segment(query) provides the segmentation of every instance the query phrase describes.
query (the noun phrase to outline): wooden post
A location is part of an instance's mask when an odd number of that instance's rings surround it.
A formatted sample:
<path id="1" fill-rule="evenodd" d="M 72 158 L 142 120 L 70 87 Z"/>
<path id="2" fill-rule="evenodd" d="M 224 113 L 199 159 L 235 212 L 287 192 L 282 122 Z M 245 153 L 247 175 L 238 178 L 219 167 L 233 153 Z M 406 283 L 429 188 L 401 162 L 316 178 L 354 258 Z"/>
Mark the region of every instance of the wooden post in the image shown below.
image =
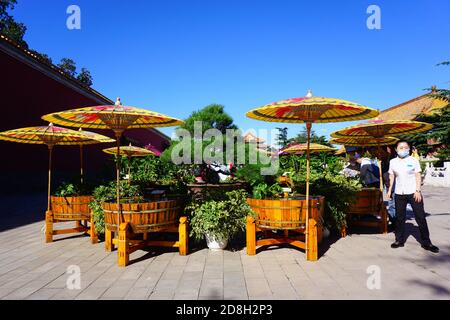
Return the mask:
<path id="1" fill-rule="evenodd" d="M 188 226 L 187 217 L 182 216 L 184 217 L 180 217 L 179 222 L 179 254 L 183 256 L 187 255 L 188 251 Z"/>
<path id="2" fill-rule="evenodd" d="M 247 217 L 246 232 L 246 237 L 247 255 L 255 255 L 256 253 L 256 226 L 255 221 L 253 217 Z"/>
<path id="3" fill-rule="evenodd" d="M 45 215 L 45 228 L 46 243 L 50 243 L 53 242 L 53 215 L 52 211 L 48 210 Z"/>
<path id="4" fill-rule="evenodd" d="M 310 138 L 312 123 L 310 122 L 306 122 L 307 134 L 307 160 L 306 167 L 307 165 L 306 180 L 306 198 L 305 196 L 306 204 L 306 225 L 305 234 L 306 256 L 307 260 L 315 260 L 313 259 L 309 259 L 314 256 L 314 254 L 309 252 L 312 249 L 314 249 L 314 244 L 309 243 L 310 239 L 310 235 L 309 234 L 310 230 L 309 225 L 309 190 L 310 168 Z"/>
<path id="5" fill-rule="evenodd" d="M 112 231 L 108 230 L 105 226 L 105 249 L 106 251 L 111 252 L 113 249 L 113 242 L 112 244 L 113 235 Z"/>
<path id="6" fill-rule="evenodd" d="M 124 267 L 128 265 L 129 261 L 129 247 L 128 243 L 129 233 L 129 224 L 130 223 L 127 222 L 120 224 L 119 228 L 118 237 L 118 266 L 120 267 Z"/>
<path id="7" fill-rule="evenodd" d="M 306 245 L 306 250 L 307 260 L 310 261 L 314 261 L 318 260 L 318 249 L 317 228 L 317 222 L 314 218 L 310 218 L 309 220 L 308 227 L 309 229 L 307 234 Z"/>
<path id="8" fill-rule="evenodd" d="M 90 220 L 90 235 L 91 243 L 94 244 L 98 243 L 98 237 L 95 226 L 94 217 L 92 212 L 91 211 Z"/>

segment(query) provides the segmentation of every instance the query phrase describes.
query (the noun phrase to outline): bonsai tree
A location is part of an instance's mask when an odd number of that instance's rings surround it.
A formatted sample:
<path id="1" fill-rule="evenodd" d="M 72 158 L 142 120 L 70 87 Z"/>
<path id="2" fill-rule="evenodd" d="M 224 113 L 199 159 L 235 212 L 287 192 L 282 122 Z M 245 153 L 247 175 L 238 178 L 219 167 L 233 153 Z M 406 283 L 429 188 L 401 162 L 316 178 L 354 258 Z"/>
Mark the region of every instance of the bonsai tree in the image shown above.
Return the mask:
<path id="1" fill-rule="evenodd" d="M 217 156 L 213 146 L 214 138 L 204 138 L 205 132 L 210 129 L 217 129 L 222 135 L 222 140 L 223 144 L 221 150 L 226 150 L 228 137 L 226 135 L 226 131 L 229 129 L 237 130 L 237 126 L 233 122 L 232 117 L 224 111 L 224 106 L 217 104 L 211 104 L 199 110 L 192 112 L 190 116 L 186 119 L 184 124 L 178 128 L 178 132 L 181 137 L 180 128 L 185 130 L 195 139 L 191 139 L 190 144 L 191 163 L 194 163 L 192 155 L 199 154 L 198 145 L 201 144 L 200 148 L 202 155 L 206 152 L 210 153 L 212 158 L 216 159 L 215 163 L 204 161 L 202 163 L 190 166 L 190 170 L 198 179 L 198 181 L 203 181 L 207 183 L 216 183 L 220 182 L 218 173 L 221 169 L 223 173 L 229 174 L 228 170 L 223 170 L 218 167 L 223 166 L 229 165 L 224 158 Z M 174 148 L 181 142 L 174 139 L 169 147 L 161 156 L 162 159 L 170 159 Z M 201 131 L 194 126 L 201 124 Z M 201 137 L 195 136 L 201 133 Z M 199 138 L 202 138 L 200 142 Z"/>

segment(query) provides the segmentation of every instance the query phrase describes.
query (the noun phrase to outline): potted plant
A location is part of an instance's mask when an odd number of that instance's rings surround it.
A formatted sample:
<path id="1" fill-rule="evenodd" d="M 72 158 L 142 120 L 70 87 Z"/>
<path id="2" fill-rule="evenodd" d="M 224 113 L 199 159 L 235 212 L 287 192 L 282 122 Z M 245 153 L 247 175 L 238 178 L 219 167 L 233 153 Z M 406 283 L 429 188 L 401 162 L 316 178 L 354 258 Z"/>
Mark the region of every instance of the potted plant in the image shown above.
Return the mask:
<path id="1" fill-rule="evenodd" d="M 210 194 L 208 199 L 204 199 L 204 201 L 192 201 L 186 208 L 190 215 L 190 235 L 197 240 L 201 240 L 206 238 L 207 244 L 210 249 L 219 250 L 226 248 L 229 239 L 238 232 L 245 230 L 246 218 L 254 215 L 246 201 L 247 193 L 243 190 L 235 190 L 224 193 L 212 195 Z"/>

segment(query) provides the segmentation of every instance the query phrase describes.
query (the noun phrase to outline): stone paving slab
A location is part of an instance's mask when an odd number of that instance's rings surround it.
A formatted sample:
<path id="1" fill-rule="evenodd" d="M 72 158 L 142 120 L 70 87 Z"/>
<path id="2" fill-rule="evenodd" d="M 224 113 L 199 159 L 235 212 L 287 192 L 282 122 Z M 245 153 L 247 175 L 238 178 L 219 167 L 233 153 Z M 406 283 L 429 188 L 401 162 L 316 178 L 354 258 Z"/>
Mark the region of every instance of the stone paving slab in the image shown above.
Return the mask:
<path id="1" fill-rule="evenodd" d="M 88 237 L 82 235 L 54 237 L 58 240 L 48 244 L 44 244 L 43 221 L 36 220 L 22 225 L 9 221 L 2 225 L 14 227 L 0 231 L 0 299 L 60 300 L 69 299 L 172 299 L 183 300 L 228 299 L 259 300 L 288 299 L 450 299 L 450 189 L 424 187 L 425 205 L 432 240 L 442 251 L 437 255 L 423 250 L 417 240 L 417 226 L 412 216 L 408 217 L 407 228 L 411 233 L 404 248 L 394 250 L 389 247 L 395 238 L 392 232 L 386 235 L 369 233 L 353 234 L 330 243 L 317 262 L 306 262 L 304 252 L 290 247 L 272 247 L 259 251 L 256 256 L 246 256 L 245 246 L 238 250 L 214 251 L 203 249 L 192 252 L 187 256 L 179 256 L 176 251 L 164 251 L 140 250 L 131 254 L 132 264 L 125 268 L 117 268 L 117 252 L 105 252 L 103 243 L 91 245 Z M 67 289 L 67 283 L 70 276 L 66 268 L 74 265 L 80 267 L 81 275 L 80 289 Z M 367 284 L 373 268 L 380 270 L 380 289 L 369 289 Z M 2 199 L 2 217 L 8 216 L 13 207 L 4 206 L 8 199 Z"/>

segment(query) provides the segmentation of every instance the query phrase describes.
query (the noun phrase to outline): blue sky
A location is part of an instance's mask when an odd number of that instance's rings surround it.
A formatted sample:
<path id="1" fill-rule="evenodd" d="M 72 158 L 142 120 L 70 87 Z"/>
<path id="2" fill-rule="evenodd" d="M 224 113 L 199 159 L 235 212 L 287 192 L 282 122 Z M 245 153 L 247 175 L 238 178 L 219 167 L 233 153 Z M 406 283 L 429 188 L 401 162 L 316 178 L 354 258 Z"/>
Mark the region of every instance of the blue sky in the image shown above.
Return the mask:
<path id="1" fill-rule="evenodd" d="M 309 87 L 313 90 L 314 95 L 346 99 L 382 110 L 420 95 L 433 84 L 439 87 L 449 87 L 450 67 L 435 67 L 438 62 L 450 59 L 450 0 L 333 1 L 197 0 L 193 1 L 151 0 L 120 1 L 116 0 L 18 0 L 18 5 L 12 13 L 17 20 L 27 24 L 28 30 L 25 38 L 32 49 L 47 53 L 56 63 L 63 57 L 73 58 L 79 67 L 87 67 L 93 75 L 95 89 L 112 99 L 120 95 L 124 104 L 157 111 L 179 118 L 185 118 L 193 111 L 211 103 L 222 103 L 241 129 L 268 129 L 284 126 L 289 127 L 289 137 L 298 133 L 303 126 L 261 122 L 246 118 L 245 111 L 278 100 L 305 95 Z M 66 9 L 71 3 L 81 7 L 81 30 L 69 30 L 66 26 Z M 369 30 L 366 25 L 367 6 L 377 4 L 381 10 L 381 30 Z M 327 136 L 333 131 L 355 123 L 353 122 L 312 125 L 316 132 Z M 173 130 L 167 127 L 163 132 L 170 134 Z"/>

